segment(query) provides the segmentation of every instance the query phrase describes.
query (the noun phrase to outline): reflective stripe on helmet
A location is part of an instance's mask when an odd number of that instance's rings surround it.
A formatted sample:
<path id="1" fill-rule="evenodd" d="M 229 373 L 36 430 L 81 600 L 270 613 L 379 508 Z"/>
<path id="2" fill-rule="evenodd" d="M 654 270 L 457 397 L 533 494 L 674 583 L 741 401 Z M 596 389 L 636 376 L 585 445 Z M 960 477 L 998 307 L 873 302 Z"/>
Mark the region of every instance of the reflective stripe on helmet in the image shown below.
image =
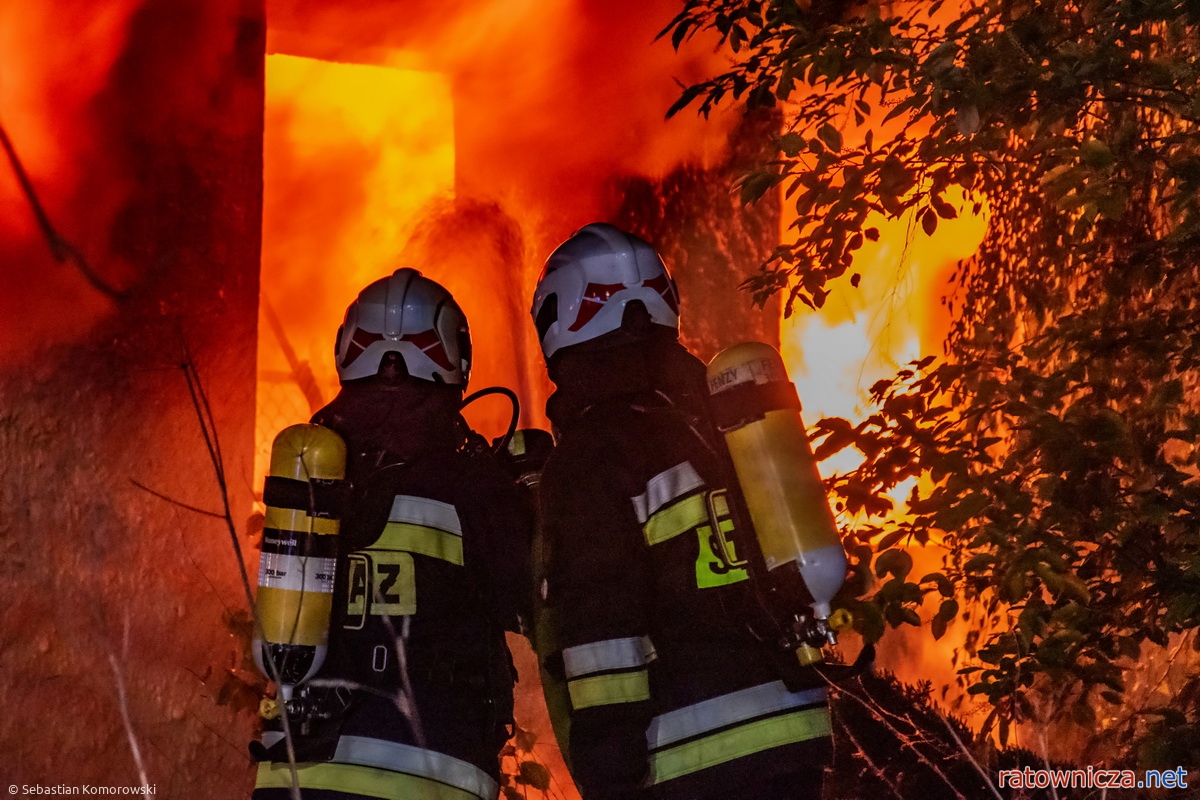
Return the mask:
<path id="1" fill-rule="evenodd" d="M 560 349 L 596 339 L 621 328 L 626 307 L 635 300 L 644 306 L 654 324 L 678 331 L 679 307 L 675 285 L 661 259 L 652 246 L 638 237 L 604 223 L 593 223 L 577 231 L 550 255 L 536 287 L 531 311 L 545 358 L 549 358 Z"/>
<path id="2" fill-rule="evenodd" d="M 474 765 L 442 753 L 400 743 L 366 737 L 341 736 L 331 763 L 296 765 L 300 788 L 329 790 L 388 800 L 408 800 L 415 797 L 431 800 L 491 800 L 497 796 L 499 787 L 491 777 Z M 287 763 L 261 763 L 258 770 L 256 789 L 292 787 L 291 769 Z"/>
<path id="3" fill-rule="evenodd" d="M 831 726 L 825 688 L 816 688 L 798 692 L 788 692 L 783 683 L 777 681 L 724 695 L 658 716 L 651 723 L 647 730 L 647 742 L 651 752 L 651 766 L 654 783 L 658 783 L 770 748 L 830 736 Z"/>

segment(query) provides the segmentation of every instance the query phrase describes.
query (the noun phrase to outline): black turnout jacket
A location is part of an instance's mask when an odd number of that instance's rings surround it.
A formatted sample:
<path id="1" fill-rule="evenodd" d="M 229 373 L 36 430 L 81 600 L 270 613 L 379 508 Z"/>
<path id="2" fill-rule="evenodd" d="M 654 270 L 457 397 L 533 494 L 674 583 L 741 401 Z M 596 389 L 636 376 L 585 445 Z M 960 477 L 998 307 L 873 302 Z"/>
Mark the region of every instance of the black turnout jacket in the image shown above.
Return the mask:
<path id="1" fill-rule="evenodd" d="M 529 600 L 529 552 L 533 513 L 513 482 L 490 458 L 458 452 L 465 425 L 458 416 L 458 392 L 442 387 L 383 390 L 350 386 L 312 420 L 338 432 L 346 440 L 351 491 L 339 538 L 328 655 L 317 679 L 351 687 L 347 708 L 323 734 L 327 751 L 299 772 L 305 798 L 373 797 L 382 791 L 417 796 L 488 800 L 496 795 L 499 751 L 511 732 L 514 673 L 504 631 L 517 631 Z M 260 766 L 258 800 L 287 796 L 287 764 Z"/>
<path id="2" fill-rule="evenodd" d="M 762 558 L 742 506 L 723 443 L 706 423 L 703 365 L 673 340 L 580 355 L 559 364 L 548 412 L 560 437 L 541 481 L 542 545 L 545 555 L 543 594 L 554 622 L 557 651 L 545 655 L 549 669 L 558 669 L 571 695 L 569 760 L 585 800 L 660 798 L 819 797 L 821 773 L 830 756 L 830 726 L 823 679 L 794 665 L 785 688 L 780 658 L 751 631 L 762 610 L 750 580 L 750 561 Z"/>

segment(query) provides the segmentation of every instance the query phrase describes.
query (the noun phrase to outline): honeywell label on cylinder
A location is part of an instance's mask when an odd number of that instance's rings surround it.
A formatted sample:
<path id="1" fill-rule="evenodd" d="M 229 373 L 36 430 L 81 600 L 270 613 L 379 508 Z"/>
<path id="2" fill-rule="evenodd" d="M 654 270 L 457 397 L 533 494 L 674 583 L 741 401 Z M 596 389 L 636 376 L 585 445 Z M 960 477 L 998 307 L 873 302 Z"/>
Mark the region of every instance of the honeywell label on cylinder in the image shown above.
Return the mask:
<path id="1" fill-rule="evenodd" d="M 283 554 L 263 553 L 260 563 L 259 587 L 266 588 L 308 592 L 332 593 L 336 560 L 331 558 L 303 557 Z"/>

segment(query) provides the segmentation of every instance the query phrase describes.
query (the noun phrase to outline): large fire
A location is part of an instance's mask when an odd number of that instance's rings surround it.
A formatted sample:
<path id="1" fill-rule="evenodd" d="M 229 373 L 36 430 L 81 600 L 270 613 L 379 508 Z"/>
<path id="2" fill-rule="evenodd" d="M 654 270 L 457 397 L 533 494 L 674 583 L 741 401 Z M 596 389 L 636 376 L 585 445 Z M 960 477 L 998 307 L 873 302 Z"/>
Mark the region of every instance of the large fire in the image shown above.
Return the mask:
<path id="1" fill-rule="evenodd" d="M 604 215 L 614 177 L 663 174 L 675 165 L 718 158 L 726 124 L 692 118 L 663 123 L 663 113 L 678 91 L 674 78 L 696 78 L 706 66 L 677 59 L 668 45 L 648 46 L 673 6 L 659 1 L 657 12 L 596 3 L 585 15 L 575 2 L 519 3 L 477 3 L 455 15 L 442 7 L 406 6 L 406 25 L 396 26 L 391 6 L 300 14 L 297 6 L 280 3 L 269 11 L 264 148 L 264 214 L 254 487 L 260 487 L 272 438 L 283 426 L 305 420 L 338 390 L 332 362 L 333 338 L 346 307 L 364 285 L 407 265 L 446 285 L 463 307 L 471 324 L 475 355 L 470 390 L 498 384 L 517 389 L 522 401 L 522 424 L 548 427 L 542 411 L 549 388 L 526 311 L 544 254 L 574 229 Z M 550 767 L 555 796 L 576 797 L 553 742 L 528 647 L 514 640 L 522 683 L 518 693 L 518 723 L 535 734 L 530 755 Z M 468 421 L 489 438 L 500 434 L 508 421 L 508 407 L 490 398 L 468 409 Z"/>
<path id="2" fill-rule="evenodd" d="M 401 266 L 398 256 L 423 207 L 454 191 L 453 111 L 448 81 L 437 73 L 338 63 L 280 54 L 267 56 L 264 146 L 264 212 L 255 485 L 261 485 L 272 437 L 285 425 L 304 420 L 336 394 L 338 383 L 332 357 L 333 340 L 345 308 L 363 286 Z"/>
<path id="3" fill-rule="evenodd" d="M 849 274 L 838 280 L 822 310 L 799 314 L 781 323 L 781 350 L 802 400 L 804 419 L 809 425 L 824 417 L 842 417 L 857 425 L 870 414 L 866 390 L 878 380 L 891 378 L 900 368 L 929 354 L 941 355 L 951 319 L 940 299 L 952 291 L 948 279 L 958 261 L 973 255 L 982 240 L 986 224 L 985 217 L 963 212 L 956 220 L 942 220 L 933 236 L 927 236 L 912 219 L 871 221 L 880 231 L 879 242 L 869 242 L 857 252 L 852 271 L 862 275 L 859 287 L 851 287 Z M 927 631 L 903 628 L 890 632 L 880 645 L 879 664 L 905 682 L 931 681 L 935 687 L 954 686 L 957 667 L 953 651 L 963 645 L 965 626 L 952 626 L 941 640 L 934 642 Z M 943 551 L 935 542 L 926 547 L 915 545 L 909 549 L 917 576 L 941 569 Z M 824 476 L 848 472 L 861 463 L 861 455 L 848 447 L 820 465 Z M 891 493 L 895 514 L 902 514 L 914 481 L 901 482 Z M 953 691 L 942 697 L 957 707 L 963 698 Z"/>
<path id="4" fill-rule="evenodd" d="M 95 114 L 94 98 L 102 91 L 125 42 L 130 19 L 137 7 L 131 2 L 114 2 L 98 8 L 88 4 L 68 3 L 49 11 L 14 2 L 0 5 L 0 121 L 48 210 L 60 219 L 82 204 L 83 185 L 88 183 L 87 215 L 71 213 L 69 235 L 91 260 L 112 263 L 107 231 L 129 188 L 119 177 L 119 167 L 98 168 L 97 156 L 103 149 L 104 124 Z M 7 245 L 0 255 L 0 315 L 7 321 L 0 329 L 0 355 L 7 356 L 51 342 L 75 340 L 113 307 L 73 269 L 55 264 L 6 157 L 0 151 L 0 235 Z M 64 38 L 63 30 L 75 32 Z"/>
<path id="5" fill-rule="evenodd" d="M 448 286 L 462 304 L 473 327 L 477 366 L 471 389 L 499 383 L 517 389 L 525 406 L 522 423 L 546 425 L 541 410 L 548 389 L 524 313 L 540 258 L 572 229 L 596 217 L 605 177 L 625 172 L 659 175 L 677 161 L 714 158 L 713 131 L 683 117 L 670 127 L 660 119 L 676 88 L 647 93 L 634 87 L 649 76 L 679 74 L 668 52 L 646 46 L 655 32 L 653 15 L 601 15 L 627 54 L 637 53 L 637 73 L 626 64 L 602 86 L 582 81 L 587 67 L 604 59 L 598 34 L 583 37 L 571 23 L 578 18 L 562 3 L 539 9 L 484 4 L 469 18 L 420 16 L 403 42 L 367 17 L 322 11 L 320 43 L 297 34 L 295 19 L 277 36 L 267 63 L 263 261 L 255 486 L 259 486 L 272 435 L 285 425 L 305 419 L 337 390 L 331 342 L 345 307 L 363 286 L 401 266 L 414 266 Z M 965 214 L 927 236 L 908 220 L 876 222 L 882 237 L 858 252 L 853 271 L 863 274 L 861 287 L 835 286 L 824 309 L 781 321 L 781 348 L 804 403 L 807 422 L 834 415 L 858 422 L 865 414 L 865 388 L 906 362 L 940 350 L 948 322 L 939 300 L 952 264 L 974 252 L 983 234 L 984 220 Z M 923 646 L 920 637 L 898 637 L 885 648 L 883 663 L 903 678 L 953 682 L 949 656 L 953 633 L 936 647 Z M 502 431 L 508 411 L 490 400 L 470 415 L 471 422 L 491 437 Z M 539 26 L 564 30 L 564 39 L 544 53 L 546 39 L 527 42 L 519 22 L 536 12 Z M 823 466 L 825 473 L 853 468 L 855 456 L 847 450 Z M 936 552 L 914 553 L 921 567 L 937 568 Z M 525 699 L 525 714 L 536 714 L 537 696 Z M 523 721 L 548 739 L 544 722 Z M 333 61 L 288 55 L 289 48 Z M 553 757 L 558 784 L 569 785 Z M 490 18 L 493 36 L 478 38 Z"/>
<path id="6" fill-rule="evenodd" d="M 548 388 L 525 312 L 542 257 L 576 227 L 605 215 L 614 177 L 663 175 L 682 163 L 710 164 L 719 158 L 730 120 L 705 121 L 686 113 L 666 123 L 662 114 L 685 85 L 720 65 L 713 53 L 680 57 L 652 38 L 677 9 L 675 0 L 584 0 L 445 2 L 364 0 L 349 6 L 271 0 L 263 143 L 264 205 L 254 474 L 237 478 L 260 489 L 269 439 L 283 426 L 306 419 L 338 389 L 332 362 L 333 337 L 346 306 L 363 286 L 401 266 L 414 266 L 447 285 L 465 307 L 475 334 L 477 365 L 471 388 L 502 383 L 520 391 L 525 424 L 546 425 L 541 412 Z M 131 19 L 152 5 L 131 0 L 117 4 L 65 3 L 50 15 L 12 3 L 0 9 L 0 117 L 51 211 L 68 207 L 79 226 L 65 232 L 99 263 L 121 275 L 113 244 L 116 212 L 129 194 L 136 145 L 123 141 L 161 121 L 147 108 L 109 103 L 111 119 L 98 120 L 96 97 L 121 92 L 112 73 L 130 34 Z M 982 221 L 967 216 L 926 237 L 904 222 L 880 224 L 882 240 L 861 250 L 854 269 L 863 274 L 861 288 L 838 287 L 823 310 L 782 322 L 782 346 L 811 423 L 822 416 L 862 417 L 864 388 L 908 360 L 939 349 L 945 320 L 937 303 L 949 265 L 974 250 L 982 232 Z M 0 352 L 79 336 L 117 308 L 74 273 L 51 263 L 18 186 L 0 169 L 0 241 L 18 245 L 1 255 L 22 269 L 1 269 L 0 313 L 13 322 L 0 330 Z M 895 636 L 883 662 L 902 676 L 949 680 L 945 642 L 934 650 Z M 556 756 L 536 685 L 525 683 L 517 713 L 539 736 L 536 753 L 554 766 L 555 796 L 574 796 Z M 195 58 L 179 75 L 140 77 L 147 84 L 215 86 L 229 54 L 215 51 Z M 471 413 L 472 424 L 494 437 L 507 421 L 507 410 L 491 399 Z M 103 157 L 119 141 L 129 162 L 110 168 Z M 217 89 L 190 102 L 198 109 L 221 95 Z M 833 461 L 825 469 L 846 470 L 853 462 Z"/>

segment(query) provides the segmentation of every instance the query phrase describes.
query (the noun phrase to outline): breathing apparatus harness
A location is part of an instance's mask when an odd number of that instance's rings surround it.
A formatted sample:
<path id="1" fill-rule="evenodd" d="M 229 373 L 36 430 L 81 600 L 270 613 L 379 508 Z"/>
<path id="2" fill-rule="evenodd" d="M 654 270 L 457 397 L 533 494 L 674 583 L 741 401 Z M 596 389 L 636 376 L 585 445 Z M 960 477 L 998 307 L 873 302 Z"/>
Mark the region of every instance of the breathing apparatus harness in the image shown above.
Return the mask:
<path id="1" fill-rule="evenodd" d="M 836 632 L 853 623 L 848 611 L 832 609 L 832 601 L 844 582 L 848 563 L 801 416 L 801 402 L 778 351 L 766 343 L 750 342 L 730 347 L 713 358 L 708 367 L 709 406 L 713 425 L 723 438 L 732 470 L 763 557 L 765 571 L 751 570 L 756 593 L 771 619 L 782 613 L 788 620 L 778 622 L 777 647 L 794 653 L 800 665 L 814 667 L 833 683 L 856 676 L 872 665 L 874 646 L 865 646 L 851 667 L 824 663 L 823 645 L 837 643 Z M 807 594 L 807 603 L 795 602 Z"/>
<path id="2" fill-rule="evenodd" d="M 258 713 L 266 721 L 278 720 L 285 705 L 298 752 L 310 760 L 329 760 L 336 745 L 341 722 L 353 703 L 355 688 L 374 695 L 380 689 L 315 678 L 325 659 L 330 624 L 334 572 L 338 555 L 336 535 L 353 506 L 356 492 L 387 471 L 413 466 L 414 460 L 386 450 L 368 451 L 357 455 L 373 468 L 354 486 L 346 476 L 346 444 L 336 432 L 322 425 L 308 423 L 287 427 L 276 438 L 272 451 L 271 469 L 263 489 L 267 509 L 257 603 L 267 640 L 254 639 L 254 656 L 261 673 L 274 680 L 265 658 L 274 659 L 280 678 L 277 698 L 263 698 Z M 463 399 L 458 408 L 456 452 L 474 458 L 505 461 L 518 424 L 520 409 L 518 396 L 506 387 L 494 386 L 475 391 Z M 503 395 L 513 406 L 506 431 L 490 445 L 460 414 L 468 405 L 490 395 Z M 268 746 L 254 740 L 250 752 L 259 761 L 285 761 L 285 743 L 281 739 Z M 511 665 L 486 665 L 489 685 L 497 671 L 511 675 Z M 318 587 L 312 578 L 314 559 L 321 582 Z"/>

